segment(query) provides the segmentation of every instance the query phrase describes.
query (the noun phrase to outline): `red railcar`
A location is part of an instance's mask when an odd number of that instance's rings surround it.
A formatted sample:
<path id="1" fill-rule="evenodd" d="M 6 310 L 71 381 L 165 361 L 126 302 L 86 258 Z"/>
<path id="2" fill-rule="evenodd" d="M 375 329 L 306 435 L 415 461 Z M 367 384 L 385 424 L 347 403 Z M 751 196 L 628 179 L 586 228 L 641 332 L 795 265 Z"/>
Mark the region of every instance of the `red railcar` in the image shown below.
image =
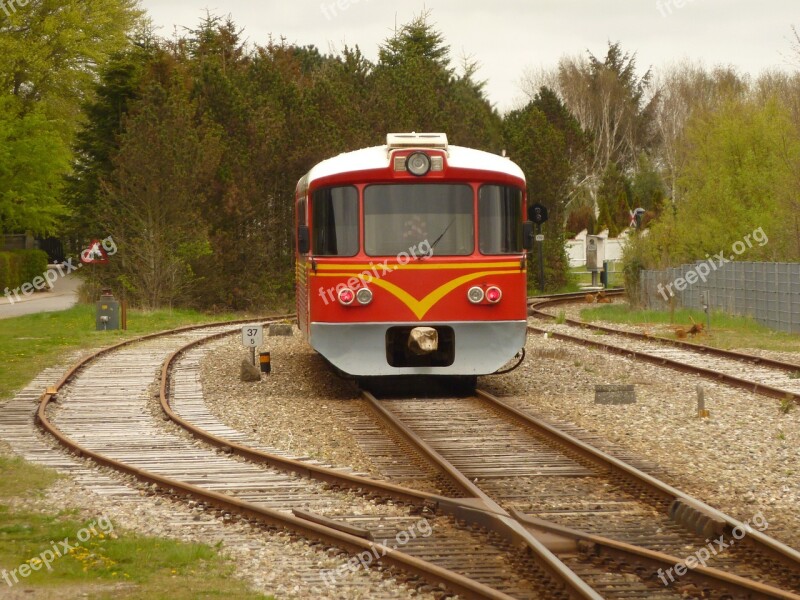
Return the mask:
<path id="1" fill-rule="evenodd" d="M 522 170 L 509 159 L 482 151 L 449 145 L 445 134 L 388 134 L 386 145 L 346 153 L 319 163 L 299 181 L 296 193 L 296 274 L 297 312 L 300 329 L 312 346 L 340 371 L 357 376 L 436 375 L 473 376 L 492 373 L 508 362 L 524 346 L 526 334 L 526 252 L 529 226 L 524 226 L 525 182 Z"/>

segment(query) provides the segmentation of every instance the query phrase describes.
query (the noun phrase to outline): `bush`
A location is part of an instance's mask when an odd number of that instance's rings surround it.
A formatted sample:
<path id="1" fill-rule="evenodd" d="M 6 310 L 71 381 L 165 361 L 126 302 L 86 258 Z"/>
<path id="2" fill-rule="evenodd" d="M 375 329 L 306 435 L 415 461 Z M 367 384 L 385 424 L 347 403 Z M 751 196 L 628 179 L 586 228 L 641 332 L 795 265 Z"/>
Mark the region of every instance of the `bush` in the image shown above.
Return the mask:
<path id="1" fill-rule="evenodd" d="M 0 252 L 0 291 L 11 286 L 11 256 L 9 252 Z"/>
<path id="2" fill-rule="evenodd" d="M 17 286 L 27 282 L 32 282 L 35 277 L 42 276 L 47 269 L 48 265 L 48 258 L 47 253 L 41 250 L 35 249 L 33 250 L 19 250 L 12 253 L 18 257 L 19 263 L 19 274 L 20 280 Z"/>
<path id="3" fill-rule="evenodd" d="M 21 285 L 20 272 L 20 267 L 21 259 L 16 251 L 8 251 L 6 252 L 0 252 L 0 279 L 3 289 L 8 288 L 13 289 Z"/>
<path id="4" fill-rule="evenodd" d="M 32 283 L 35 278 L 42 275 L 47 269 L 48 259 L 46 252 L 39 250 L 17 250 L 6 252 L 0 252 L 0 292 L 6 288 L 13 289 L 20 287 L 25 283 Z"/>
<path id="5" fill-rule="evenodd" d="M 622 261 L 623 265 L 624 284 L 629 301 L 632 307 L 636 308 L 640 308 L 642 304 L 641 271 L 649 266 L 646 257 L 646 238 L 636 233 L 630 237 L 623 251 Z"/>
<path id="6" fill-rule="evenodd" d="M 595 220 L 594 209 L 589 206 L 582 206 L 572 211 L 568 217 L 566 227 L 566 236 L 571 239 L 585 229 L 590 235 L 594 233 L 595 229 Z"/>

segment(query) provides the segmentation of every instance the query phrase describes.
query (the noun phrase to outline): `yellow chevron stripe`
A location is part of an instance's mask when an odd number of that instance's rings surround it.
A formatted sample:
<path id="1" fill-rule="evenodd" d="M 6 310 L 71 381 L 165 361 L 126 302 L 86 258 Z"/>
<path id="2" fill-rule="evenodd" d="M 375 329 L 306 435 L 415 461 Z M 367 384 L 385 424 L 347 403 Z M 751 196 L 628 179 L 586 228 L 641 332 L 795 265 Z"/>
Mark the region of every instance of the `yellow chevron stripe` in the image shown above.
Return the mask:
<path id="1" fill-rule="evenodd" d="M 370 276 L 362 276 L 365 280 L 387 291 L 397 298 L 405 305 L 421 320 L 434 305 L 456 288 L 472 280 L 487 276 L 508 274 L 508 271 L 483 271 L 470 273 L 447 282 L 430 293 L 421 300 L 417 299 L 405 290 L 396 285 L 382 279 Z M 318 274 L 319 277 L 341 277 L 343 274 Z M 360 278 L 362 275 L 353 275 Z"/>

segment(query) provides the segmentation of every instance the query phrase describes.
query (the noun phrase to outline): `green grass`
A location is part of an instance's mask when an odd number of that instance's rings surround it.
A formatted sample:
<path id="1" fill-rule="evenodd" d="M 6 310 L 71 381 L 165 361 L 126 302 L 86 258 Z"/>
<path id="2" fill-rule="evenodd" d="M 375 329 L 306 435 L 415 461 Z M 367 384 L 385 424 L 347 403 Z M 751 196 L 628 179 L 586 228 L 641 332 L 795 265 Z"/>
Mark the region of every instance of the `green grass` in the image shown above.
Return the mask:
<path id="1" fill-rule="evenodd" d="M 578 283 L 585 284 L 592 284 L 592 273 L 587 271 L 585 266 L 570 267 L 570 277 L 576 286 L 576 288 Z M 610 279 L 609 283 L 609 287 L 620 287 L 624 285 L 624 274 L 621 269 L 621 262 L 612 262 L 611 266 L 611 270 L 609 274 Z M 600 273 L 597 277 L 598 284 L 600 284 Z"/>
<path id="2" fill-rule="evenodd" d="M 17 570 L 18 583 L 15 587 L 43 591 L 54 598 L 66 589 L 70 595 L 113 600 L 191 600 L 199 598 L 265 599 L 263 595 L 251 593 L 233 574 L 233 566 L 219 555 L 217 549 L 207 546 L 113 532 L 95 525 L 96 535 L 92 535 L 74 551 L 53 561 L 51 571 L 41 568 L 23 579 Z M 80 305 L 68 310 L 0 320 L 0 400 L 4 400 L 26 384 L 43 368 L 55 364 L 72 351 L 107 346 L 132 337 L 182 326 L 244 317 L 232 314 L 210 315 L 188 310 L 128 311 L 128 331 L 94 331 L 94 306 Z M 27 498 L 39 494 L 59 479 L 54 471 L 0 454 L 0 573 L 4 569 L 9 572 L 23 564 L 38 565 L 35 559 L 52 546 L 52 542 L 69 538 L 70 543 L 77 544 L 77 534 L 89 524 L 76 520 L 77 510 L 66 508 L 52 515 L 21 509 Z M 0 591 L 8 586 L 0 577 Z M 11 498 L 23 499 L 12 507 Z"/>
<path id="3" fill-rule="evenodd" d="M 55 471 L 31 464 L 18 457 L 9 458 L 0 455 L 0 495 L 0 502 L 25 493 L 37 493 L 47 488 L 55 482 L 59 477 Z"/>
<path id="4" fill-rule="evenodd" d="M 711 331 L 686 340 L 725 349 L 744 348 L 756 348 L 777 351 L 800 352 L 800 335 L 789 334 L 775 331 L 747 317 L 733 316 L 719 311 L 711 314 Z M 706 323 L 706 316 L 704 312 L 695 310 L 676 309 L 672 316 L 669 311 L 639 310 L 631 310 L 628 304 L 617 303 L 584 309 L 580 312 L 582 320 L 645 325 L 671 325 L 687 328 L 691 326 L 693 318 L 696 323 Z M 662 332 L 658 335 L 675 338 L 674 332 Z"/>
<path id="5" fill-rule="evenodd" d="M 79 305 L 65 311 L 38 314 L 0 320 L 0 401 L 7 399 L 32 379 L 44 368 L 59 362 L 64 356 L 75 350 L 106 346 L 132 337 L 191 324 L 223 320 L 238 317 L 232 314 L 209 315 L 189 310 L 178 309 L 147 312 L 132 310 L 128 313 L 128 331 L 95 331 L 95 308 L 88 305 Z"/>
<path id="6" fill-rule="evenodd" d="M 249 592 L 241 581 L 233 577 L 233 566 L 221 557 L 216 549 L 206 545 L 138 536 L 115 531 L 113 524 L 100 516 L 85 522 L 76 519 L 77 511 L 67 508 L 52 514 L 11 507 L 9 500 L 15 498 L 22 499 L 15 506 L 25 506 L 27 499 L 39 494 L 60 478 L 55 472 L 20 460 L 0 455 L 0 570 L 17 589 L 46 591 L 48 596 L 59 597 L 59 590 L 68 590 L 73 595 L 86 593 L 89 597 L 113 600 L 191 600 L 195 598 L 233 598 L 247 600 L 265 599 L 263 595 Z M 9 583 L 0 574 L 0 589 L 5 589 Z M 65 540 L 71 548 L 67 553 L 58 542 Z M 51 570 L 44 567 L 43 559 L 49 561 Z M 127 584 L 121 589 L 115 586 L 121 583 Z"/>
<path id="7" fill-rule="evenodd" d="M 549 294 L 572 293 L 581 291 L 585 289 L 581 284 L 591 284 L 591 273 L 586 271 L 584 266 L 570 268 L 567 274 L 568 282 L 563 286 L 558 289 L 545 291 Z M 529 265 L 528 278 L 528 295 L 533 296 L 540 295 L 538 269 L 535 265 Z M 621 263 L 613 263 L 610 275 L 610 287 L 620 287 L 624 286 L 624 275 L 621 271 L 614 271 L 615 268 L 621 268 Z M 598 274 L 598 286 L 600 283 L 600 277 Z"/>

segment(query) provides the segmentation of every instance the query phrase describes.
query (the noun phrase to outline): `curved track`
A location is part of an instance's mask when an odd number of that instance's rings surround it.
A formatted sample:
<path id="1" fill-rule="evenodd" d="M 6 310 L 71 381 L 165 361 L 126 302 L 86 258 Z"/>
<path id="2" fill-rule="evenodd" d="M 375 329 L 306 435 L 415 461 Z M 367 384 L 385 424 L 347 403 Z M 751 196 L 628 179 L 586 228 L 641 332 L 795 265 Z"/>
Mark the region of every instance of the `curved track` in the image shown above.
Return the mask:
<path id="1" fill-rule="evenodd" d="M 711 347 L 689 342 L 642 334 L 584 322 L 573 319 L 563 319 L 563 325 L 554 324 L 546 327 L 529 326 L 529 331 L 542 334 L 546 333 L 554 338 L 579 344 L 685 372 L 697 374 L 736 387 L 781 400 L 790 400 L 800 404 L 800 380 L 796 377 L 800 370 L 800 365 L 792 363 Z M 539 319 L 555 321 L 557 317 L 543 309 L 581 300 L 584 296 L 577 293 L 540 299 L 529 298 L 530 314 Z M 608 296 L 618 296 L 625 292 L 617 290 L 610 290 Z M 571 330 L 580 330 L 579 334 L 567 333 Z M 602 334 L 602 342 L 598 338 L 597 333 Z"/>
<path id="2" fill-rule="evenodd" d="M 606 597 L 726 597 L 797 598 L 800 554 L 757 532 L 747 536 L 746 546 L 763 559 L 743 580 L 733 556 L 720 560 L 720 569 L 696 568 L 670 588 L 656 581 L 658 569 L 673 567 L 677 558 L 665 553 L 698 533 L 676 532 L 682 523 L 697 531 L 732 533 L 738 522 L 596 450 L 532 419 L 484 393 L 474 400 L 511 429 L 497 436 L 497 427 L 486 428 L 486 417 L 469 417 L 462 438 L 483 440 L 479 449 L 454 446 L 447 451 L 477 459 L 477 471 L 446 458 L 387 410 L 388 403 L 370 397 L 367 401 L 392 430 L 430 464 L 447 495 L 423 492 L 273 453 L 218 422 L 204 409 L 192 353 L 207 341 L 237 332 L 229 326 L 187 328 L 126 342 L 86 358 L 43 395 L 38 414 L 40 424 L 74 452 L 143 480 L 170 494 L 193 498 L 209 508 L 315 539 L 355 555 L 374 554 L 381 566 L 390 566 L 465 597 L 498 598 L 525 597 L 601 598 Z M 627 515 L 617 530 L 591 526 L 592 520 L 555 519 L 518 501 L 520 496 L 552 495 L 552 489 L 531 487 L 531 475 L 543 482 L 541 469 L 563 481 L 603 475 L 615 481 L 629 508 L 638 502 L 656 508 L 667 533 L 651 547 L 643 549 L 637 536 L 648 535 L 647 527 L 635 524 L 639 515 Z M 219 452 L 166 435 L 142 406 L 131 402 L 131 387 L 152 384 L 154 373 L 160 370 L 160 407 L 170 419 Z M 394 499 L 404 511 L 387 527 L 385 519 L 371 519 L 355 510 L 325 512 L 333 498 L 339 502 Z M 401 550 L 371 541 L 392 536 L 418 519 L 421 514 L 433 515 L 435 535 L 409 544 Z M 427 415 L 419 406 L 408 417 L 422 431 L 427 423 L 457 427 L 461 413 Z M 541 454 L 513 450 L 519 436 L 538 435 Z M 107 373 L 110 362 L 118 365 L 112 385 L 98 379 L 98 373 Z M 542 466 L 553 453 L 563 453 L 554 466 Z M 470 478 L 494 483 L 477 487 Z M 95 400 L 99 390 L 105 390 L 102 404 Z M 248 463 L 231 460 L 231 454 L 246 458 Z M 50 405 L 57 399 L 62 407 L 54 411 Z"/>
<path id="3" fill-rule="evenodd" d="M 518 550 L 515 544 L 529 535 L 517 524 L 500 523 L 494 515 L 484 519 L 454 518 L 468 516 L 459 502 L 366 479 L 347 473 L 257 451 L 231 440 L 207 440 L 221 449 L 216 451 L 168 431 L 147 405 L 148 389 L 160 369 L 162 402 L 174 418 L 181 419 L 165 398 L 168 391 L 181 396 L 180 403 L 186 409 L 201 391 L 177 369 L 171 377 L 168 372 L 184 354 L 197 344 L 239 331 L 226 326 L 185 329 L 130 341 L 92 355 L 71 369 L 58 385 L 44 393 L 37 415 L 39 424 L 74 453 L 142 480 L 163 493 L 199 502 L 204 508 L 273 528 L 287 529 L 306 539 L 317 540 L 344 551 L 384 567 L 393 567 L 406 575 L 468 598 L 519 598 L 570 597 L 566 594 L 550 592 L 555 585 L 530 557 Z M 384 542 L 411 528 L 427 510 L 431 520 L 431 537 L 417 537 L 399 547 Z M 378 497 L 378 504 L 361 513 L 356 506 L 370 500 L 331 488 L 331 484 Z M 397 498 L 406 505 L 381 513 L 384 498 Z M 234 452 L 273 465 L 269 468 L 233 458 Z M 302 474 L 326 483 L 284 474 L 284 470 Z M 348 508 L 329 509 L 337 503 Z M 194 435 L 205 435 L 195 428 Z"/>

